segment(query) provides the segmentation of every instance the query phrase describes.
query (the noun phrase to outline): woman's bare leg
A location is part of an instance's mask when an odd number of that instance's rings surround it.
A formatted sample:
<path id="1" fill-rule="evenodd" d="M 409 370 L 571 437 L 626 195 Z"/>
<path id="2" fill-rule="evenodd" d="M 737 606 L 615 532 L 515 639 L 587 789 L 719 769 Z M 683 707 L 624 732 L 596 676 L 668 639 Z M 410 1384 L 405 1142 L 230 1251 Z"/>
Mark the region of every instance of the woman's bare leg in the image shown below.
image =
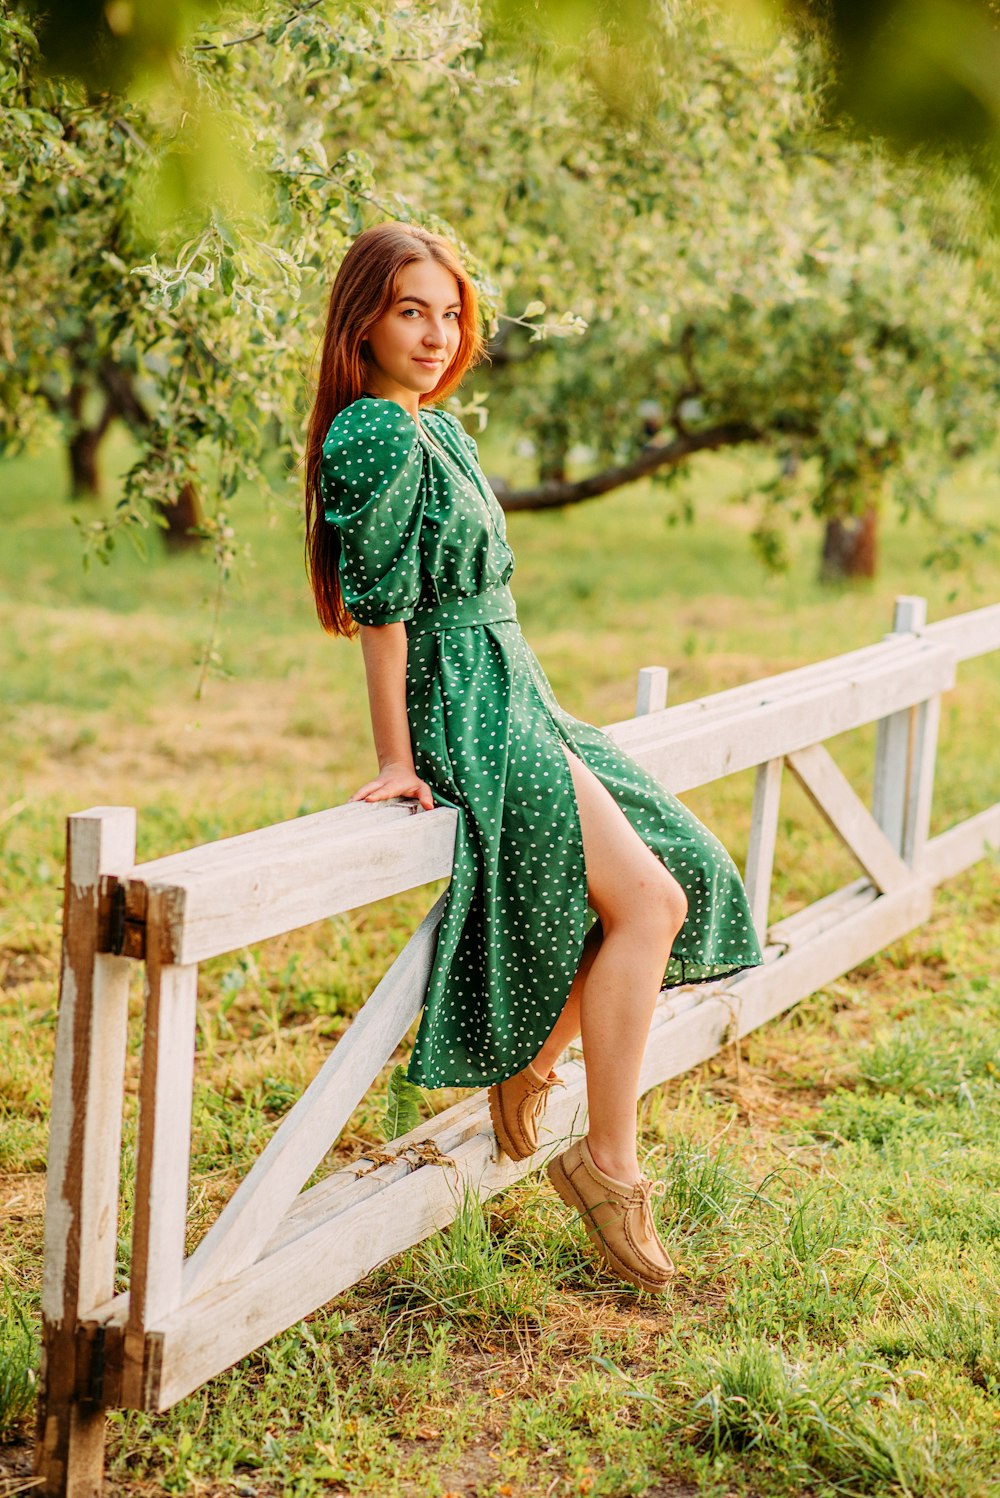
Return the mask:
<path id="1" fill-rule="evenodd" d="M 672 945 L 686 915 L 687 902 L 682 888 L 635 831 L 608 789 L 564 744 L 576 791 L 587 870 L 589 903 L 598 915 L 602 934 L 582 961 L 573 986 L 579 993 L 579 1015 L 587 1077 L 590 1149 L 599 1168 L 615 1179 L 629 1184 L 640 1178 L 636 1148 L 638 1082 L 649 1026 Z M 535 1065 L 546 1076 L 551 1060 L 573 1037 L 573 990 L 569 1000 Z"/>
<path id="2" fill-rule="evenodd" d="M 598 919 L 591 927 L 586 936 L 581 957 L 566 1003 L 553 1028 L 532 1065 L 543 1077 L 547 1075 L 567 1047 L 578 1038 L 581 1032 L 581 999 L 583 984 L 600 947 L 603 936 L 603 930 Z"/>

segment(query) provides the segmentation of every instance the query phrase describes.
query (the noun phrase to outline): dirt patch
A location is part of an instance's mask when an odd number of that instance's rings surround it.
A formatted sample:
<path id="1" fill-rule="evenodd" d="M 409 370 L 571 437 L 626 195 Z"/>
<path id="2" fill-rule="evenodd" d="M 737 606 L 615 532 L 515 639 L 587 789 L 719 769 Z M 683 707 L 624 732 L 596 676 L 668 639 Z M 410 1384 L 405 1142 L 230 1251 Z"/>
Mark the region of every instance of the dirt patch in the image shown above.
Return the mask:
<path id="1" fill-rule="evenodd" d="M 13 1498 L 16 1494 L 28 1493 L 35 1489 L 38 1480 L 32 1477 L 33 1447 L 26 1442 L 0 1446 L 0 1498 Z"/>

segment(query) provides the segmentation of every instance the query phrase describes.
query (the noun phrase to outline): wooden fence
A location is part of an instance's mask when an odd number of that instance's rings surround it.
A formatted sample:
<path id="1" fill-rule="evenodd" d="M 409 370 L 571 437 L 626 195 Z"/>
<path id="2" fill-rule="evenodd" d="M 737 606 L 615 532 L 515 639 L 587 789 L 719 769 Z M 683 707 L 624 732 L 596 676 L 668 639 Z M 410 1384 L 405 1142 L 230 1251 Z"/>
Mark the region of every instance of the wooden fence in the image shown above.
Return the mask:
<path id="1" fill-rule="evenodd" d="M 445 895 L 437 901 L 193 1253 L 185 1255 L 198 963 L 450 874 L 457 813 L 400 801 L 349 804 L 135 866 L 135 812 L 125 808 L 95 808 L 69 818 L 63 951 L 46 1206 L 42 1370 L 36 1463 L 42 1493 L 76 1498 L 101 1491 L 105 1409 L 122 1406 L 161 1411 L 455 1216 L 467 1182 L 485 1198 L 536 1167 L 555 1142 L 583 1127 L 585 1082 L 581 1061 L 564 1066 L 567 1087 L 552 1099 L 538 1156 L 517 1164 L 498 1156 L 482 1091 L 393 1143 L 393 1159 L 359 1178 L 352 1166 L 302 1190 L 419 1013 Z M 1000 802 L 933 839 L 928 837 L 940 696 L 954 684 L 957 661 L 1000 648 L 1000 604 L 926 626 L 923 599 L 899 598 L 892 633 L 875 645 L 668 709 L 664 668 L 641 671 L 637 716 L 604 730 L 675 793 L 756 766 L 746 882 L 767 962 L 732 980 L 665 992 L 655 1013 L 642 1072 L 642 1090 L 693 1067 L 927 919 L 934 887 L 1000 843 Z M 767 925 L 782 775 L 786 766 L 858 861 L 860 877 L 786 919 Z M 145 1005 L 129 1291 L 114 1295 L 129 970 L 145 963 Z M 873 809 L 865 807 L 822 744 L 826 738 L 877 721 Z M 411 1169 L 418 1145 L 433 1145 L 448 1162 Z"/>

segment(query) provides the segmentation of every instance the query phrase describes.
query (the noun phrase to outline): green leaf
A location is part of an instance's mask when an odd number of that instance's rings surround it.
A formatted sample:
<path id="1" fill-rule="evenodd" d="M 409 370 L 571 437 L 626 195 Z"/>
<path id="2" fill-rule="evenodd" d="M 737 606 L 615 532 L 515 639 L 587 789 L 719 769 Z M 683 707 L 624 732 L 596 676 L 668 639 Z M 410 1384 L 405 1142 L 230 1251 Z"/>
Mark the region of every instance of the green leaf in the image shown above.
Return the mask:
<path id="1" fill-rule="evenodd" d="M 215 215 L 214 224 L 217 232 L 225 247 L 231 251 L 235 251 L 239 246 L 239 239 L 238 235 L 231 225 L 219 215 Z"/>
<path id="2" fill-rule="evenodd" d="M 419 1103 L 424 1090 L 407 1080 L 405 1068 L 398 1064 L 390 1076 L 387 1093 L 386 1110 L 383 1122 L 384 1137 L 388 1140 L 394 1139 L 414 1128 L 420 1121 Z"/>

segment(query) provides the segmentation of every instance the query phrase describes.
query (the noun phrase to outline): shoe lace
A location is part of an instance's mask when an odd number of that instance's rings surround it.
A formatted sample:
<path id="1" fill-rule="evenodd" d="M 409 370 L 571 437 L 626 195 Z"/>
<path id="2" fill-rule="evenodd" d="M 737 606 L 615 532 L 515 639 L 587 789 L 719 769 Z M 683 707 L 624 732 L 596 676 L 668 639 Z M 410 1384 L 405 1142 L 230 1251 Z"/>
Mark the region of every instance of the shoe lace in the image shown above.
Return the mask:
<path id="1" fill-rule="evenodd" d="M 537 1092 L 532 1098 L 530 1104 L 531 1112 L 536 1121 L 541 1118 L 547 1107 L 551 1090 L 555 1087 L 565 1087 L 566 1083 L 563 1079 L 557 1076 L 546 1079 L 546 1086 Z"/>
<path id="2" fill-rule="evenodd" d="M 651 1201 L 652 1197 L 663 1197 L 666 1191 L 666 1183 L 661 1180 L 655 1180 L 642 1176 L 635 1189 L 638 1195 L 638 1201 L 641 1206 L 644 1218 L 651 1232 L 655 1232 L 655 1224 L 653 1219 Z"/>

